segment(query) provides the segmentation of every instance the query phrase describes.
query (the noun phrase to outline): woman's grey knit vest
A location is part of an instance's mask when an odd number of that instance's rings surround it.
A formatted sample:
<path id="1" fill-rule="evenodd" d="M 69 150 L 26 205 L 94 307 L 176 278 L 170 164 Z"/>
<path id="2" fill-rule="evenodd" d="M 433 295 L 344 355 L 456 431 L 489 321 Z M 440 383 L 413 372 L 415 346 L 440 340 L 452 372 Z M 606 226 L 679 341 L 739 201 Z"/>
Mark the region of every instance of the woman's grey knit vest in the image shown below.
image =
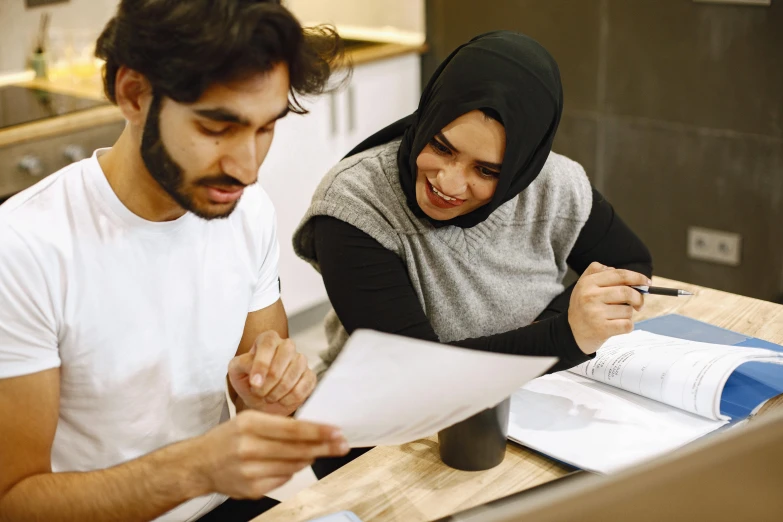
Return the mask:
<path id="1" fill-rule="evenodd" d="M 505 332 L 530 324 L 564 288 L 562 281 L 567 269 L 566 260 L 591 210 L 592 191 L 584 170 L 578 163 L 552 152 L 540 174 L 520 195 L 501 206 L 483 223 L 467 230 L 451 226 L 437 228 L 412 213 L 400 186 L 396 160 L 400 141 L 393 141 L 341 161 L 323 179 L 313 197 L 311 205 L 293 237 L 294 249 L 299 256 L 320 271 L 315 251 L 313 216 L 327 215 L 351 224 L 372 237 L 403 260 L 422 307 L 441 341 L 447 342 Z M 332 363 L 349 337 L 333 310 L 325 318 L 329 347 L 322 357 L 325 368 Z"/>

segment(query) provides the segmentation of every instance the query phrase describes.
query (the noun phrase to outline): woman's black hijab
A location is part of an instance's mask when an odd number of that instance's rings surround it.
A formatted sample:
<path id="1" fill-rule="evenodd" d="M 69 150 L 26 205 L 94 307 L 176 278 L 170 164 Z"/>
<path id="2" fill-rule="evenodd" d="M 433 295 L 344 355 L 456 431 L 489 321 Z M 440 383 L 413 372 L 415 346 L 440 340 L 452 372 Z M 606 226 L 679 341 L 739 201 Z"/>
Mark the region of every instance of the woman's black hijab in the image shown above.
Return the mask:
<path id="1" fill-rule="evenodd" d="M 439 66 L 423 91 L 417 111 L 385 128 L 364 141 L 350 152 L 349 156 L 402 137 L 398 158 L 400 182 L 410 208 L 418 216 L 427 218 L 436 226 L 452 225 L 464 228 L 472 227 L 482 222 L 502 204 L 514 198 L 538 176 L 548 157 L 562 113 L 563 95 L 558 66 L 550 54 L 537 42 L 522 34 L 505 31 L 497 31 L 480 35 L 458 48 Z M 417 173 L 416 158 L 435 135 L 456 118 L 471 111 L 484 109 L 499 114 L 506 133 L 506 148 L 496 192 L 489 203 L 469 213 L 447 221 L 432 220 L 423 213 L 416 202 L 415 185 Z"/>

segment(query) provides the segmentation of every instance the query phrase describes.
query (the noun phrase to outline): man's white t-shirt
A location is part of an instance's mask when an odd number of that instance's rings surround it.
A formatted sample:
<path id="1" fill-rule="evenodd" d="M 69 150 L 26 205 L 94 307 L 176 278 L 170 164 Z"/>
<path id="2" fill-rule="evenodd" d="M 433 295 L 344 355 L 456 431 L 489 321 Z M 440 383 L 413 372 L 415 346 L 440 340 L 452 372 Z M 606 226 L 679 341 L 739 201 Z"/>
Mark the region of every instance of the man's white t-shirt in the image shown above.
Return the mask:
<path id="1" fill-rule="evenodd" d="M 60 367 L 60 412 L 51 458 L 53 471 L 88 471 L 106 468 L 141 456 L 169 444 L 205 433 L 228 415 L 225 394 L 227 365 L 236 352 L 248 313 L 270 306 L 279 299 L 278 266 L 279 251 L 274 207 L 260 186 L 248 187 L 230 217 L 206 221 L 190 213 L 172 222 L 150 222 L 128 211 L 113 191 L 96 159 L 105 149 L 50 176 L 0 205 L 0 378 L 19 376 Z M 190 520 L 204 514 L 226 498 L 213 495 L 190 500 L 159 520 Z"/>

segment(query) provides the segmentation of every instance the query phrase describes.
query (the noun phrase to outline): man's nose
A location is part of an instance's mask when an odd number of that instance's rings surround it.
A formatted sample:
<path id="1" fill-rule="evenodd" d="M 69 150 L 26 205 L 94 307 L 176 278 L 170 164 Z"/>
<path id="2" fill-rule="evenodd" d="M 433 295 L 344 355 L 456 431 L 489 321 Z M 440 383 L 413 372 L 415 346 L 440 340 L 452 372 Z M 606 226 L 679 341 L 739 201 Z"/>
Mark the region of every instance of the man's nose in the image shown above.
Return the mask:
<path id="1" fill-rule="evenodd" d="M 241 142 L 224 158 L 221 166 L 224 172 L 247 185 L 254 183 L 257 179 L 259 166 L 258 162 L 259 154 L 258 146 L 255 139 L 248 139 Z"/>

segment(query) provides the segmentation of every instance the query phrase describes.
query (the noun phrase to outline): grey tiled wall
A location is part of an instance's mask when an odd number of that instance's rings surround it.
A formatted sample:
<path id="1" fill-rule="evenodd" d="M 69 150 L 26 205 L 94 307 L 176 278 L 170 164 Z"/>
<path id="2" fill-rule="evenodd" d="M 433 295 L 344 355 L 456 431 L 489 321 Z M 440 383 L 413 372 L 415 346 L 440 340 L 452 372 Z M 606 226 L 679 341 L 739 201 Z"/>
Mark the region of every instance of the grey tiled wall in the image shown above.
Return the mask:
<path id="1" fill-rule="evenodd" d="M 525 32 L 542 42 L 560 63 L 565 92 L 565 113 L 554 149 L 583 163 L 591 179 L 652 250 L 657 274 L 773 301 L 783 296 L 783 2 L 775 0 L 770 8 L 705 4 L 682 0 L 428 0 L 427 13 L 428 37 L 432 51 L 424 59 L 424 80 L 454 47 L 483 31 L 506 28 Z M 740 233 L 743 238 L 742 264 L 737 268 L 688 259 L 686 255 L 686 232 L 691 225 Z"/>

